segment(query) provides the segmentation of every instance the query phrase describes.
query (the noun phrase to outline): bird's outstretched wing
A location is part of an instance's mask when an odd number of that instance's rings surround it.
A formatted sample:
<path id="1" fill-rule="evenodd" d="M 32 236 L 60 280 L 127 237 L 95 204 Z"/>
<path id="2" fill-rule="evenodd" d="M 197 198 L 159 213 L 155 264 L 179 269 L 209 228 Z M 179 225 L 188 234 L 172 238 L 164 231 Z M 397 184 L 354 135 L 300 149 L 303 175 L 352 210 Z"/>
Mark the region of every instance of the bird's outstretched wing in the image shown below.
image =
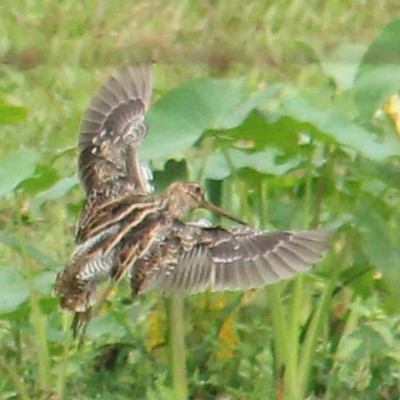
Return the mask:
<path id="1" fill-rule="evenodd" d="M 164 241 L 153 252 L 148 260 L 144 259 L 138 264 L 136 274 L 132 274 L 131 282 L 133 291 L 138 292 L 156 290 L 168 295 L 179 293 L 195 293 L 204 291 L 208 289 L 214 291 L 258 288 L 284 279 L 291 278 L 296 274 L 307 270 L 315 263 L 320 260 L 323 252 L 328 248 L 329 232 L 324 230 L 312 230 L 279 232 L 257 230 L 250 227 L 240 227 L 227 230 L 220 228 L 200 228 L 186 225 L 179 228 L 177 235 Z M 159 262 L 154 262 L 155 257 L 159 257 Z"/>
<path id="2" fill-rule="evenodd" d="M 148 128 L 144 117 L 149 105 L 152 91 L 152 83 L 149 65 L 138 65 L 138 66 L 122 68 L 102 86 L 94 97 L 84 115 L 81 127 L 79 142 L 79 174 L 81 182 L 87 194 L 115 183 L 129 185 L 133 190 L 144 193 L 148 192 L 148 184 L 143 168 L 139 163 L 137 157 L 137 149 L 146 135 Z"/>

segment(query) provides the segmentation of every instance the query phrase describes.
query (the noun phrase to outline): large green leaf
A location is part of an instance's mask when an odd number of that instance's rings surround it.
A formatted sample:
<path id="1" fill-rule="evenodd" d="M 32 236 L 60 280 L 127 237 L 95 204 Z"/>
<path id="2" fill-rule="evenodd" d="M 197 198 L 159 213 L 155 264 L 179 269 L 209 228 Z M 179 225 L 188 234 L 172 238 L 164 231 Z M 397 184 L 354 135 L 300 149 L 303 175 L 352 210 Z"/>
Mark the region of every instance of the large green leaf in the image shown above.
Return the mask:
<path id="1" fill-rule="evenodd" d="M 366 117 L 372 116 L 376 109 L 381 106 L 390 95 L 397 93 L 400 89 L 400 19 L 396 19 L 385 26 L 369 47 L 361 62 L 355 81 L 355 98 L 361 113 Z"/>
<path id="2" fill-rule="evenodd" d="M 226 132 L 221 133 L 223 136 L 228 137 L 234 140 L 241 140 L 250 141 L 255 150 L 261 150 L 267 147 L 273 147 L 284 151 L 286 155 L 296 154 L 298 150 L 299 133 L 301 124 L 300 122 L 289 117 L 269 113 L 264 115 L 256 110 L 250 113 L 245 121 L 239 126 Z"/>
<path id="3" fill-rule="evenodd" d="M 25 280 L 21 274 L 15 267 L 1 266 L 0 269 L 0 314 L 8 313 L 13 311 L 28 298 L 29 294 L 29 290 L 28 285 Z"/>
<path id="4" fill-rule="evenodd" d="M 35 195 L 39 192 L 44 190 L 55 184 L 60 178 L 58 170 L 52 166 L 45 164 L 37 164 L 34 175 L 23 181 L 18 187 L 22 189 L 31 195 Z"/>
<path id="5" fill-rule="evenodd" d="M 361 244 L 364 252 L 371 264 L 375 265 L 383 275 L 385 282 L 393 291 L 393 293 L 398 293 L 400 281 L 399 269 L 400 265 L 400 217 L 395 215 L 390 215 L 390 224 L 386 219 L 383 214 L 387 214 L 388 210 L 380 210 L 376 202 L 366 201 L 361 199 L 359 209 L 356 214 L 356 220 L 360 230 L 362 240 Z"/>
<path id="6" fill-rule="evenodd" d="M 366 157 L 377 161 L 382 160 L 395 155 L 400 155 L 400 141 L 394 138 L 391 142 L 378 142 L 374 134 L 361 126 L 354 123 L 341 113 L 333 110 L 320 110 L 314 106 L 305 98 L 298 96 L 287 96 L 282 99 L 283 111 L 285 115 L 295 119 L 300 123 L 304 123 L 309 124 L 313 132 L 322 134 L 322 136 L 332 141 L 343 145 L 343 150 L 355 150 Z"/>
<path id="7" fill-rule="evenodd" d="M 163 96 L 149 111 L 148 117 L 150 132 L 141 149 L 141 157 L 147 159 L 151 158 L 162 159 L 179 154 L 198 140 L 206 130 L 217 130 L 230 129 L 242 123 L 249 113 L 257 106 L 265 102 L 275 94 L 279 86 L 265 88 L 245 99 L 244 94 L 244 80 L 215 80 L 203 78 L 187 82 Z"/>
<path id="8" fill-rule="evenodd" d="M 244 167 L 248 167 L 256 171 L 261 173 L 280 176 L 297 167 L 301 160 L 297 158 L 293 158 L 286 162 L 278 162 L 277 159 L 278 152 L 274 149 L 268 149 L 263 151 L 252 153 L 234 149 L 223 152 L 214 153 L 206 159 L 206 163 L 203 172 L 206 178 L 210 179 L 221 180 L 232 174 L 233 170 L 239 169 Z M 199 159 L 196 164 L 199 168 L 200 161 Z"/>
<path id="9" fill-rule="evenodd" d="M 325 73 L 333 79 L 339 88 L 344 89 L 349 89 L 353 87 L 356 74 L 357 73 L 360 61 L 366 50 L 364 45 L 354 44 L 341 44 L 328 55 L 321 60 L 321 65 Z"/>
<path id="10" fill-rule="evenodd" d="M 19 183 L 33 175 L 35 170 L 37 159 L 37 153 L 32 150 L 24 149 L 20 149 L 9 154 L 0 161 L 0 197 L 12 191 Z"/>

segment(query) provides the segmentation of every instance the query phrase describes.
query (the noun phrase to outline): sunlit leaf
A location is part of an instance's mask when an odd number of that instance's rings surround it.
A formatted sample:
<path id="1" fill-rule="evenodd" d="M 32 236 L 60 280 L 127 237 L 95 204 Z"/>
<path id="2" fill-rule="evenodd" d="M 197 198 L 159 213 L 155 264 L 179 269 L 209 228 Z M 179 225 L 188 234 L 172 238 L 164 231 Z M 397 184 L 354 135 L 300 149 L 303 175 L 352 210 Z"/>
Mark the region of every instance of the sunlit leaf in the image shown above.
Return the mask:
<path id="1" fill-rule="evenodd" d="M 28 298 L 29 294 L 29 289 L 27 284 L 21 273 L 15 267 L 1 266 L 0 269 L 0 314 L 8 313 L 13 311 Z"/>
<path id="2" fill-rule="evenodd" d="M 355 98 L 361 113 L 367 117 L 372 115 L 377 108 L 381 107 L 389 96 L 395 94 L 399 91 L 400 87 L 400 19 L 395 19 L 386 25 L 371 44 L 363 58 L 355 81 Z"/>
<path id="3" fill-rule="evenodd" d="M 203 78 L 192 80 L 169 92 L 160 99 L 151 109 L 148 114 L 148 119 L 151 132 L 142 147 L 141 154 L 145 157 L 159 158 L 176 153 L 197 141 L 204 131 L 215 126 L 217 120 L 226 114 L 227 110 L 231 109 L 238 104 L 238 99 L 242 98 L 243 80 L 229 81 L 217 81 Z"/>
<path id="4" fill-rule="evenodd" d="M 242 123 L 252 109 L 271 98 L 278 91 L 279 86 L 265 88 L 247 98 L 244 94 L 244 79 L 230 80 L 215 80 L 202 78 L 190 81 L 164 95 L 149 111 L 148 117 L 150 132 L 141 149 L 141 155 L 145 158 L 159 158 L 164 159 L 181 153 L 185 149 L 197 141 L 205 131 L 210 130 L 230 129 Z"/>
<path id="5" fill-rule="evenodd" d="M 37 159 L 37 153 L 32 150 L 25 149 L 21 149 L 7 155 L 7 156 L 0 161 L 0 197 L 14 190 L 18 184 L 24 180 L 32 176 L 35 170 Z"/>
<path id="6" fill-rule="evenodd" d="M 278 91 L 284 85 L 278 84 L 274 84 L 276 85 L 268 86 L 251 95 L 247 98 L 236 105 L 232 109 L 228 109 L 226 113 L 221 118 L 217 123 L 215 129 L 222 130 L 231 129 L 241 125 L 252 111 L 259 106 L 264 104 L 270 100 Z"/>
<path id="7" fill-rule="evenodd" d="M 353 86 L 355 77 L 358 70 L 359 63 L 366 50 L 365 45 L 353 44 L 341 44 L 331 53 L 321 61 L 321 65 L 327 75 L 333 78 L 340 89 L 349 89 Z"/>

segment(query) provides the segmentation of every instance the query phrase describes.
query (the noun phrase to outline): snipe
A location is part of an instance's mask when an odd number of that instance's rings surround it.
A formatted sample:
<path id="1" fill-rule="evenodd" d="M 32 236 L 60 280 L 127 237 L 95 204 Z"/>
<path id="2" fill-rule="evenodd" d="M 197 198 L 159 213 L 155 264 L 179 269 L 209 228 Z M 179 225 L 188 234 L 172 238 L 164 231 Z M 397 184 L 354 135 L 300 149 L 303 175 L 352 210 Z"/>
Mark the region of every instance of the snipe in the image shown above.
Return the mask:
<path id="1" fill-rule="evenodd" d="M 73 328 L 75 332 L 90 318 L 91 311 L 108 294 L 108 288 L 98 299 L 97 282 L 107 279 L 115 283 L 127 274 L 130 280 L 133 295 L 150 290 L 165 294 L 202 292 L 208 289 L 212 291 L 258 288 L 293 276 L 308 269 L 321 258 L 321 254 L 327 247 L 329 235 L 327 230 L 279 231 L 259 230 L 245 224 L 206 200 L 204 190 L 198 184 L 190 182 L 178 182 L 171 184 L 164 194 L 157 196 L 150 195 L 149 173 L 138 161 L 138 149 L 148 130 L 145 118 L 152 91 L 150 67 L 143 65 L 122 69 L 103 86 L 94 97 L 84 116 L 81 128 L 79 144 L 79 176 L 87 197 L 78 222 L 76 237 L 77 247 L 67 264 L 57 277 L 55 287 L 61 306 L 75 313 Z M 237 222 L 239 226 L 227 229 L 219 227 L 207 227 L 180 221 L 188 212 L 199 207 L 203 207 Z"/>

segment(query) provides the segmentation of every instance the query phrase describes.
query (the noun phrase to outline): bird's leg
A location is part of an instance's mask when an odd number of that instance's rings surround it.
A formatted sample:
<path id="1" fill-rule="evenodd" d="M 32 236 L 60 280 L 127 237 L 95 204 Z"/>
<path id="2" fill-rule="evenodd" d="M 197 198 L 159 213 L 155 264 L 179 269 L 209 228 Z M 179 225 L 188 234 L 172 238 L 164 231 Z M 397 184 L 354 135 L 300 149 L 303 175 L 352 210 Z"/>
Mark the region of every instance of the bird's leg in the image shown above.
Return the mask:
<path id="1" fill-rule="evenodd" d="M 92 311 L 93 310 L 89 309 L 87 311 L 83 312 L 76 312 L 74 315 L 73 321 L 71 325 L 71 327 L 73 334 L 73 338 L 75 339 L 79 338 L 79 346 L 83 344 L 84 339 L 86 330 L 90 320 L 92 316 Z"/>
<path id="2" fill-rule="evenodd" d="M 83 344 L 84 339 L 86 330 L 90 320 L 92 317 L 92 307 L 90 303 L 90 296 L 92 295 L 91 293 L 86 295 L 86 302 L 85 311 L 78 311 L 74 313 L 74 317 L 72 322 L 71 327 L 73 334 L 73 338 L 76 339 L 79 337 L 79 346 Z"/>
<path id="3" fill-rule="evenodd" d="M 131 250 L 127 254 L 123 252 L 120 256 L 110 281 L 107 284 L 96 299 L 96 304 L 92 307 L 88 305 L 87 310 L 83 312 L 77 312 L 75 313 L 73 322 L 71 327 L 73 331 L 74 338 L 79 337 L 82 344 L 84 335 L 90 320 L 93 316 L 97 315 L 102 305 L 110 295 L 114 288 L 116 283 L 124 277 L 129 267 L 134 262 L 136 254 L 134 245 L 134 248 L 127 248 Z M 125 258 L 122 261 L 121 258 Z"/>

